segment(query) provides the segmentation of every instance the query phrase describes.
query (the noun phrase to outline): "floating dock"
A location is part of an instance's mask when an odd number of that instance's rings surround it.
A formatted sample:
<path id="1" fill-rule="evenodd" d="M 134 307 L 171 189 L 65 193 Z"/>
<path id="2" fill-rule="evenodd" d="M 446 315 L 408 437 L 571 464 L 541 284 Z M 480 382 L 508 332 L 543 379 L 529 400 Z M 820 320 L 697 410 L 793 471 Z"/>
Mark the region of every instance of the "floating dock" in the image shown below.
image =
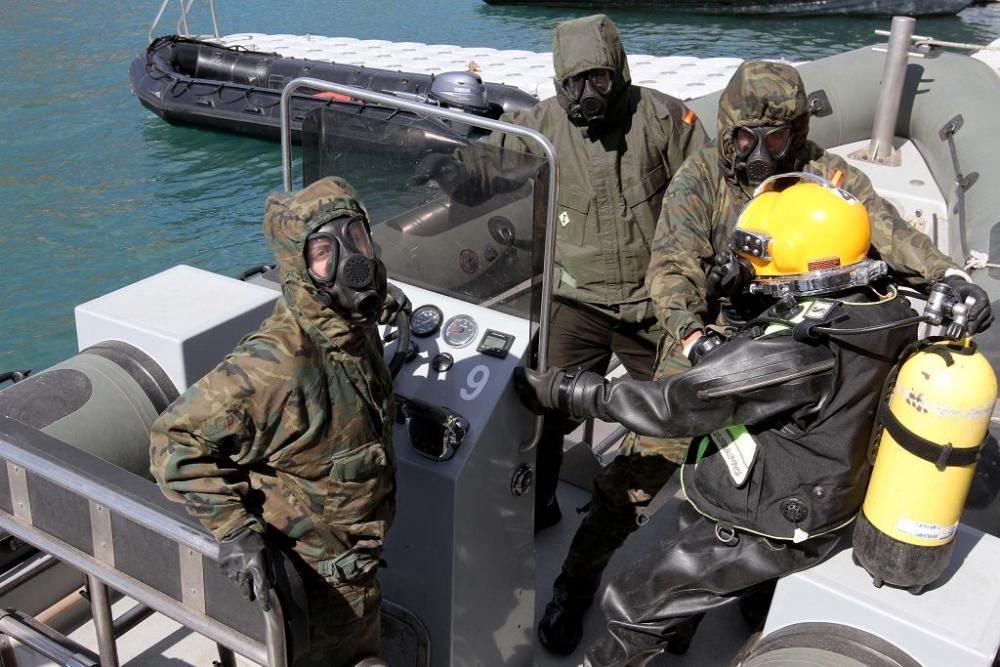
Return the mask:
<path id="1" fill-rule="evenodd" d="M 512 85 L 543 100 L 554 95 L 552 53 L 423 43 L 304 35 L 248 33 L 238 33 L 219 38 L 201 37 L 230 47 L 237 46 L 255 51 L 277 53 L 285 57 L 328 61 L 382 69 L 433 74 L 477 67 L 484 81 Z M 654 89 L 685 100 L 723 89 L 742 60 L 738 58 L 716 57 L 629 55 L 628 60 L 633 83 Z M 984 50 L 974 54 L 1000 73 L 1000 50 Z M 1000 38 L 990 47 L 1000 49 Z"/>

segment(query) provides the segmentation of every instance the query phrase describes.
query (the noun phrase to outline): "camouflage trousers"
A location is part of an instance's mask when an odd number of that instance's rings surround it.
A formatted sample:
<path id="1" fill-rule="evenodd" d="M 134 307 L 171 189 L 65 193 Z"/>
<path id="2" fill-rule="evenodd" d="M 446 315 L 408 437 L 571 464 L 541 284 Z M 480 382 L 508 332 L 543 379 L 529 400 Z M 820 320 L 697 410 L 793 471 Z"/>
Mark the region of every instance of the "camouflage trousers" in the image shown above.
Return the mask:
<path id="1" fill-rule="evenodd" d="M 594 480 L 593 494 L 588 511 L 574 537 L 562 570 L 578 581 L 586 581 L 596 590 L 603 572 L 614 553 L 639 526 L 639 515 L 665 485 L 682 462 L 691 438 L 669 439 L 655 438 L 628 433 L 617 456 Z M 683 372 L 691 366 L 681 354 L 678 343 L 667 344 L 661 353 L 654 377 L 659 378 Z"/>
<path id="2" fill-rule="evenodd" d="M 331 578 L 314 577 L 308 582 L 309 624 L 310 647 L 307 657 L 301 658 L 295 663 L 295 667 L 346 667 L 354 664 L 364 658 L 378 656 L 381 648 L 381 628 L 380 623 L 381 587 L 375 576 L 371 575 L 364 580 L 350 583 L 337 583 Z"/>
<path id="3" fill-rule="evenodd" d="M 560 300 L 553 302 L 548 353 L 549 367 L 579 368 L 603 374 L 607 372 L 612 353 L 617 355 L 633 379 L 647 380 L 654 377 L 657 368 L 658 348 L 664 332 L 656 320 L 649 317 L 636 321 L 620 309 Z M 542 436 L 538 444 L 536 467 L 536 509 L 554 500 L 562 458 L 563 438 L 583 421 L 560 413 L 551 413 L 545 416 Z M 667 440 L 629 434 L 626 446 L 646 454 L 658 454 L 670 460 L 680 461 L 688 441 Z M 679 358 L 674 364 L 664 366 L 671 372 L 682 372 L 688 365 Z"/>

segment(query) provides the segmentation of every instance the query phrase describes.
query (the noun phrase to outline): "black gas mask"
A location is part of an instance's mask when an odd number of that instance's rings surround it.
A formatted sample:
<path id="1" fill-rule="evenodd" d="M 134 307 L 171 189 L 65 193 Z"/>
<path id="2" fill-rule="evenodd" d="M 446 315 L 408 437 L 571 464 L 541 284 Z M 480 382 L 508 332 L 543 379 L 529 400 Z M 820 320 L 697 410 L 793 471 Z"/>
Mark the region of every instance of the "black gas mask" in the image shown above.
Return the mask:
<path id="1" fill-rule="evenodd" d="M 320 299 L 329 307 L 335 307 L 347 312 L 359 319 L 369 320 L 378 315 L 382 300 L 377 290 L 377 263 L 370 229 L 365 216 L 351 211 L 346 211 L 341 215 L 327 221 L 310 234 L 305 245 L 305 258 L 309 276 L 320 291 Z"/>
<path id="2" fill-rule="evenodd" d="M 749 184 L 757 185 L 778 172 L 791 149 L 792 128 L 789 124 L 779 126 L 737 127 L 733 132 L 732 141 L 736 157 L 735 167 L 737 171 L 744 170 Z"/>
<path id="3" fill-rule="evenodd" d="M 564 89 L 571 103 L 569 111 L 571 115 L 578 114 L 589 124 L 595 124 L 604 120 L 608 109 L 608 101 L 613 85 L 613 71 L 606 69 L 593 69 L 576 75 L 565 80 L 563 84 Z"/>

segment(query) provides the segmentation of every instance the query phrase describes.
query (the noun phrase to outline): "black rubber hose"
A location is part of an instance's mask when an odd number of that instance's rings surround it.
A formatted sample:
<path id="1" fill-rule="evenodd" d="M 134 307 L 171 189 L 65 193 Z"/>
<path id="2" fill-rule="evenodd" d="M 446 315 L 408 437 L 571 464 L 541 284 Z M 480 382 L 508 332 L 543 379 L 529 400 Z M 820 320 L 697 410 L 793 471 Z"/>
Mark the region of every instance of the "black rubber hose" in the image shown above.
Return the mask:
<path id="1" fill-rule="evenodd" d="M 396 339 L 397 345 L 392 358 L 387 366 L 393 379 L 397 376 L 406 360 L 408 353 L 411 339 L 410 330 L 409 316 L 404 310 L 400 310 L 396 316 L 397 339 Z"/>

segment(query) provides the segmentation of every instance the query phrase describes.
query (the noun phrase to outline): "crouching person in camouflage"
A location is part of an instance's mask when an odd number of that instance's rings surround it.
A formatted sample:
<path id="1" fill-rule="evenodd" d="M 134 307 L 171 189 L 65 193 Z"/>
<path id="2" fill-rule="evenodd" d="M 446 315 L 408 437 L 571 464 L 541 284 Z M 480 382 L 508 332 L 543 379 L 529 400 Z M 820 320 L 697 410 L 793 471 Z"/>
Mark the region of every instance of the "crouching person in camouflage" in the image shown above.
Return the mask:
<path id="1" fill-rule="evenodd" d="M 225 574 L 238 582 L 245 596 L 269 609 L 273 550 L 282 549 L 299 567 L 308 595 L 310 650 L 298 665 L 344 666 L 380 652 L 380 589 L 375 575 L 383 539 L 394 515 L 394 468 L 392 442 L 392 387 L 374 322 L 391 298 L 387 297 L 384 268 L 375 256 L 366 214 L 352 187 L 341 179 L 326 178 L 299 192 L 272 194 L 267 201 L 263 227 L 280 269 L 282 293 L 271 316 L 214 369 L 187 390 L 152 426 L 151 471 L 167 497 L 182 503 L 220 542 L 220 565 Z"/>

